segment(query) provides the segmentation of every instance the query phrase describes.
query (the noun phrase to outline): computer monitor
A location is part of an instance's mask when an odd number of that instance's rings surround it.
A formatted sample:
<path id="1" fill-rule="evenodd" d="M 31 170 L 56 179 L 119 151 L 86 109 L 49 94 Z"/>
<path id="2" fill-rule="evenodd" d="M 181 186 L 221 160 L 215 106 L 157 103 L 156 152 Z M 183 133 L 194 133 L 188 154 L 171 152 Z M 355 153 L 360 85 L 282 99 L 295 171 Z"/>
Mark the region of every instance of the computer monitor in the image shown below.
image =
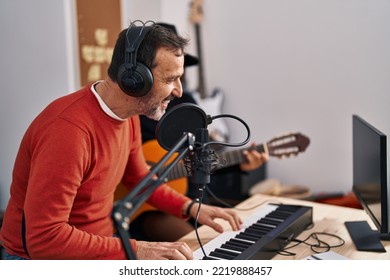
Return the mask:
<path id="1" fill-rule="evenodd" d="M 350 234 L 357 248 L 367 251 L 384 251 L 383 245 L 380 243 L 380 239 L 385 240 L 390 240 L 390 204 L 390 193 L 388 181 L 387 156 L 387 139 L 386 135 L 358 115 L 353 115 L 352 121 L 353 129 L 353 191 L 357 197 L 360 203 L 371 219 L 377 230 L 372 230 L 366 221 L 348 222 L 346 224 Z"/>

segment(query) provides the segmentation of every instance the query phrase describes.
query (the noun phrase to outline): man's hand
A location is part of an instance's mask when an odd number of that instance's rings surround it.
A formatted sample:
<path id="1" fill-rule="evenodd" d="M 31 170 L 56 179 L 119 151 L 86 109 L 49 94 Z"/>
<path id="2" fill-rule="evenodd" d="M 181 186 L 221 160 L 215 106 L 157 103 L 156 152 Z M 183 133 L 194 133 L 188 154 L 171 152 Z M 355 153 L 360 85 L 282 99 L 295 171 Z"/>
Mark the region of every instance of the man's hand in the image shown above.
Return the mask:
<path id="1" fill-rule="evenodd" d="M 244 151 L 243 152 L 245 156 L 246 160 L 245 162 L 240 164 L 240 167 L 242 171 L 250 171 L 258 168 L 263 165 L 263 164 L 269 160 L 269 155 L 266 153 L 259 153 L 258 151 L 249 149 Z M 252 147 L 254 147 L 257 145 L 253 142 Z"/>
<path id="2" fill-rule="evenodd" d="M 192 251 L 186 243 L 182 242 L 154 242 L 136 241 L 137 250 L 136 254 L 138 259 L 143 260 L 192 260 L 193 258 Z"/>
<path id="3" fill-rule="evenodd" d="M 202 204 L 198 220 L 199 224 L 207 225 L 214 229 L 216 232 L 222 233 L 224 230 L 222 226 L 214 221 L 215 218 L 220 218 L 228 221 L 231 227 L 234 231 L 239 230 L 242 223 L 241 219 L 234 210 L 231 209 L 212 206 L 206 204 Z M 190 211 L 190 215 L 195 218 L 198 207 L 197 203 L 193 205 Z"/>

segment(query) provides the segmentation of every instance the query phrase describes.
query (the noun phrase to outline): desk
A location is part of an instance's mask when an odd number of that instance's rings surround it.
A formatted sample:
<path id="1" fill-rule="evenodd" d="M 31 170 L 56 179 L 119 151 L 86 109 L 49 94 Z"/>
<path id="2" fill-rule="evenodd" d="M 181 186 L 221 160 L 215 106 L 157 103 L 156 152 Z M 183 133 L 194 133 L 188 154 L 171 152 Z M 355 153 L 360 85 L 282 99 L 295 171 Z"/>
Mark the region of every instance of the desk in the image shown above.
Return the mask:
<path id="1" fill-rule="evenodd" d="M 256 194 L 235 207 L 239 208 L 246 209 L 265 203 L 271 202 L 276 203 L 293 204 L 309 206 L 313 207 L 313 217 L 314 227 L 301 233 L 296 239 L 302 240 L 309 236 L 312 232 L 324 232 L 334 234 L 345 240 L 345 244 L 342 247 L 332 248 L 333 251 L 350 259 L 362 260 L 377 259 L 390 260 L 390 241 L 382 241 L 387 253 L 367 252 L 357 251 L 344 224 L 345 221 L 349 221 L 364 220 L 368 221 L 373 229 L 373 225 L 364 210 L 324 204 L 308 201 L 279 197 L 264 195 L 260 194 Z M 287 251 L 297 254 L 293 256 L 276 255 L 273 259 L 278 260 L 300 260 L 314 253 L 308 245 L 301 244 Z M 206 226 L 201 226 L 198 230 L 199 235 L 204 245 L 219 234 Z M 180 239 L 188 244 L 194 251 L 200 247 L 196 238 L 195 232 L 192 232 Z M 243 220 L 257 210 L 255 209 L 248 211 L 237 211 Z M 331 237 L 321 235 L 321 240 L 333 244 L 337 244 L 337 240 Z M 230 229 L 229 224 L 222 220 L 219 221 L 223 225 L 225 229 Z"/>

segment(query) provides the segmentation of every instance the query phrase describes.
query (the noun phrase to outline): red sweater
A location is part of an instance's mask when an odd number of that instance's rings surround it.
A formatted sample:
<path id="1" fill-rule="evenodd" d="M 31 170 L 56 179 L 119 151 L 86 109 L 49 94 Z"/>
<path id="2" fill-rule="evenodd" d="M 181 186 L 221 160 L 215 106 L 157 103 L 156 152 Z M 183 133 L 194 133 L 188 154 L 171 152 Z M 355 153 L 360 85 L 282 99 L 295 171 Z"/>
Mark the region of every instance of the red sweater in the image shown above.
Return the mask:
<path id="1" fill-rule="evenodd" d="M 25 236 L 28 253 L 32 259 L 125 259 L 125 254 L 119 238 L 113 237 L 113 227 L 111 217 L 115 187 L 122 181 L 130 189 L 149 172 L 142 151 L 139 117 L 135 116 L 123 121 L 113 119 L 102 110 L 90 87 L 86 87 L 76 92 L 60 98 L 49 105 L 32 123 L 23 138 L 16 158 L 10 192 L 11 196 L 4 217 L 0 238 L 8 252 L 27 258 L 21 239 L 22 215 L 24 210 L 26 230 Z M 188 199 L 167 186 L 163 184 L 153 192 L 148 202 L 163 211 L 181 217 L 181 208 Z"/>

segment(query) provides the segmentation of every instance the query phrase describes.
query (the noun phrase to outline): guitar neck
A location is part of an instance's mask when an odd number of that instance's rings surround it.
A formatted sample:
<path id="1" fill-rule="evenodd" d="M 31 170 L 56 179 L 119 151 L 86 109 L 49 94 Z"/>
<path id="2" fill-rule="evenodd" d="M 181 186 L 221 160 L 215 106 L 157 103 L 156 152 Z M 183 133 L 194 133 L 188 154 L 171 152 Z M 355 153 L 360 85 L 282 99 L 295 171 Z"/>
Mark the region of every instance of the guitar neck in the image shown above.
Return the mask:
<path id="1" fill-rule="evenodd" d="M 196 43 L 198 59 L 198 89 L 197 89 L 201 98 L 206 98 L 206 93 L 204 76 L 202 52 L 201 33 L 201 28 L 199 23 L 198 23 L 196 24 L 195 25 L 195 29 L 196 39 L 197 37 Z"/>
<path id="2" fill-rule="evenodd" d="M 219 169 L 231 166 L 245 162 L 246 159 L 243 153 L 244 150 L 249 150 L 247 148 L 240 149 L 231 151 L 226 151 L 219 154 L 219 158 L 222 165 L 219 167 L 216 168 Z M 168 181 L 170 181 L 184 177 L 188 176 L 187 169 L 182 161 L 175 166 L 173 168 L 169 173 L 167 177 Z M 249 149 L 257 151 L 261 153 L 265 152 L 265 148 L 264 144 L 260 144 L 249 148 Z M 158 175 L 162 174 L 165 168 L 163 168 Z"/>
<path id="3" fill-rule="evenodd" d="M 222 167 L 227 167 L 242 163 L 246 161 L 245 155 L 244 155 L 243 151 L 246 150 L 255 150 L 261 153 L 265 152 L 265 149 L 264 144 L 260 144 L 253 147 L 240 149 L 236 150 L 222 152 L 220 156 L 221 159 L 225 160 Z"/>

